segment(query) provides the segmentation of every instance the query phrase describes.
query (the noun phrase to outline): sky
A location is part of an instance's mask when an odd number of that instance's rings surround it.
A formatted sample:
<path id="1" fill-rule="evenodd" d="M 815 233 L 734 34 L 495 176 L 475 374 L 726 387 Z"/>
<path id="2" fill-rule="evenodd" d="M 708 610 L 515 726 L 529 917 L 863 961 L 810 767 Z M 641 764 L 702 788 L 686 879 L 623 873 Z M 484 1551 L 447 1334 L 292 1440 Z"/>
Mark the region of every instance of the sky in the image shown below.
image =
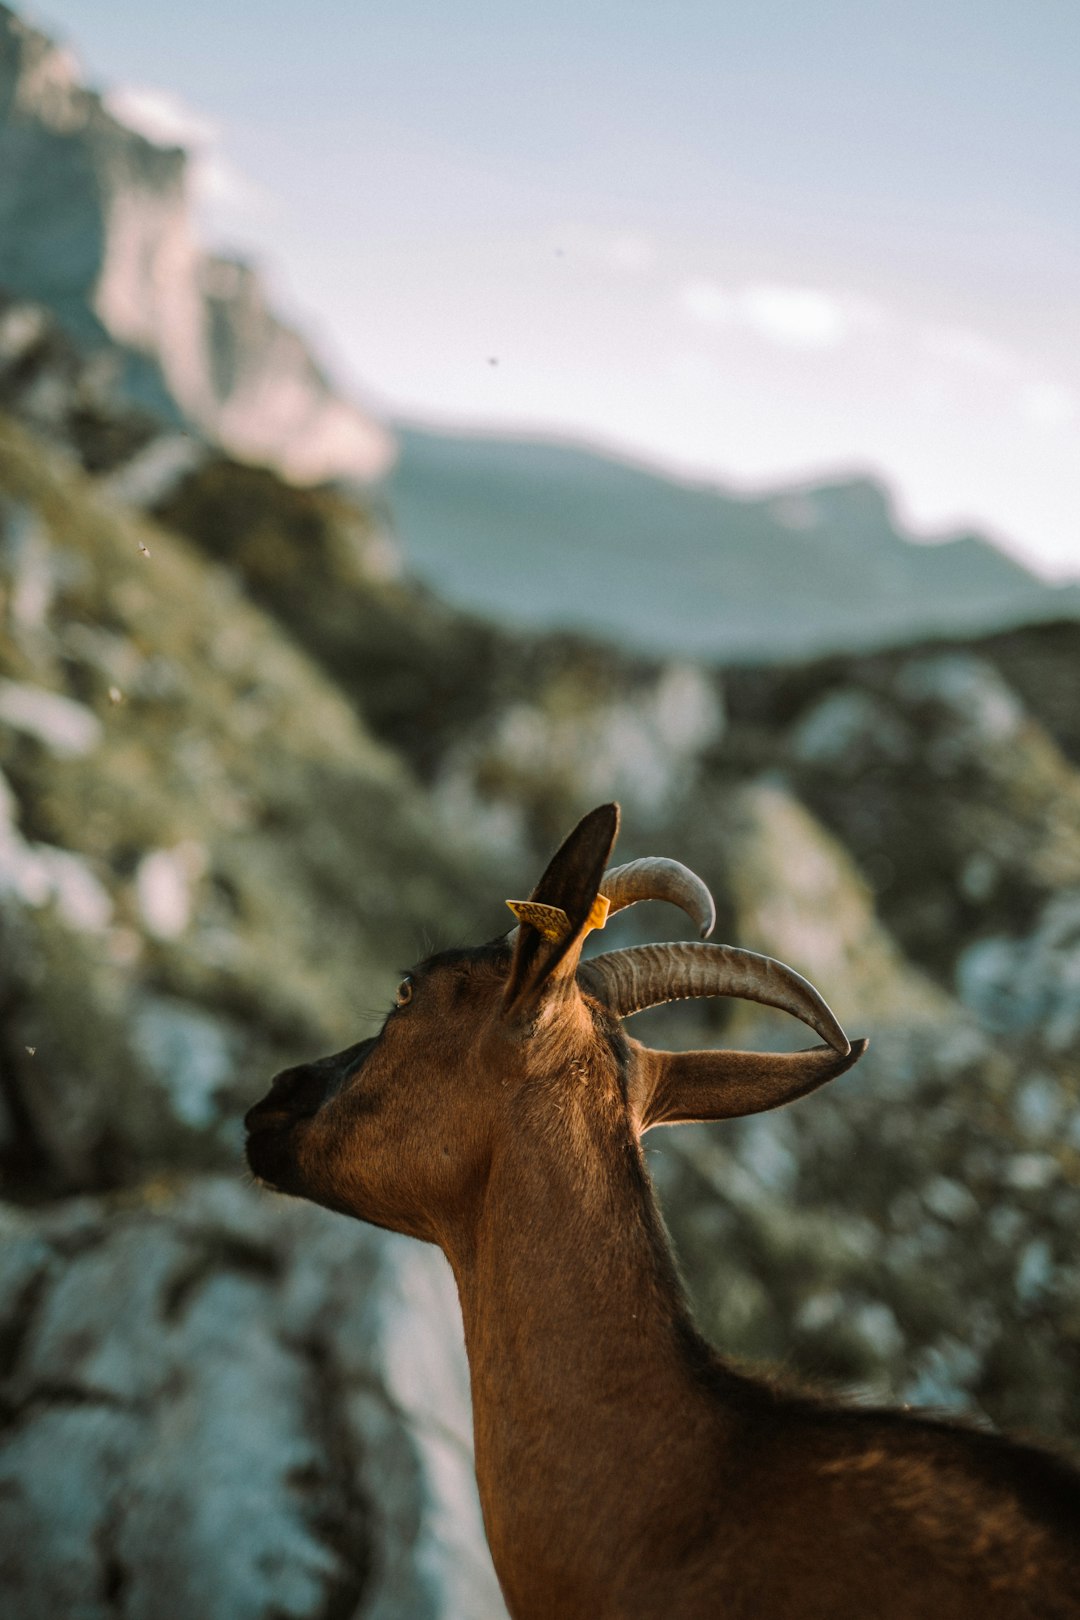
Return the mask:
<path id="1" fill-rule="evenodd" d="M 1080 577 L 1080 7 L 1075 0 L 902 0 L 543 0 L 304 0 L 152 7 L 143 0 L 38 0 L 33 18 L 72 46 L 91 79 L 129 120 L 191 142 L 198 153 L 195 180 L 208 239 L 263 264 L 276 294 L 347 386 L 391 418 L 577 438 L 685 474 L 748 489 L 869 470 L 892 484 L 903 517 L 923 534 L 977 525 L 1049 577 Z"/>

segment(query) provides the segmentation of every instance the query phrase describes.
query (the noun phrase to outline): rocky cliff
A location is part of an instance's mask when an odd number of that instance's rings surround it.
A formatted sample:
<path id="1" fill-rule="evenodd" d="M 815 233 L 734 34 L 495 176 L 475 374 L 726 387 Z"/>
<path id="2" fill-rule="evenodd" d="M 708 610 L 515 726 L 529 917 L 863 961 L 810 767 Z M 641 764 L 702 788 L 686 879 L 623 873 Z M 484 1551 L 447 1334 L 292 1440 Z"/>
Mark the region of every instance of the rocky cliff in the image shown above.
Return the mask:
<path id="1" fill-rule="evenodd" d="M 116 118 L 98 94 L 83 84 L 72 55 L 0 4 L 0 289 L 47 305 L 83 346 L 110 356 L 124 394 L 166 420 L 185 426 L 243 459 L 277 465 L 289 478 L 312 483 L 339 475 L 367 480 L 385 472 L 393 456 L 392 438 L 380 422 L 338 393 L 300 335 L 275 315 L 258 276 L 249 266 L 207 254 L 199 244 L 192 219 L 189 159 L 182 149 L 160 146 Z"/>

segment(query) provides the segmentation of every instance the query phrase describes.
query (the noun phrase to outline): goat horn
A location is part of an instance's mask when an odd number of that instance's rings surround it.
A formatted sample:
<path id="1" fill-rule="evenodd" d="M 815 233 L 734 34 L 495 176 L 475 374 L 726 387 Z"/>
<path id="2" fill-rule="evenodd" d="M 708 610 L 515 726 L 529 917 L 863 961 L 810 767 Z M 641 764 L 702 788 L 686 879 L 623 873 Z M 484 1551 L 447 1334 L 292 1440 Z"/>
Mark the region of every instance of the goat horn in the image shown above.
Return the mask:
<path id="1" fill-rule="evenodd" d="M 722 944 L 683 943 L 636 946 L 598 956 L 580 965 L 577 974 L 584 988 L 595 995 L 623 1018 L 650 1007 L 675 1000 L 709 996 L 729 996 L 754 1001 L 786 1011 L 804 1022 L 842 1056 L 850 1052 L 850 1043 L 821 994 L 795 970 L 768 956 Z"/>
<path id="2" fill-rule="evenodd" d="M 702 939 L 707 938 L 715 924 L 715 905 L 710 892 L 702 880 L 681 862 L 664 858 L 643 858 L 612 869 L 605 874 L 601 884 L 601 893 L 609 900 L 611 914 L 640 901 L 654 899 L 669 901 L 683 909 L 697 925 Z"/>

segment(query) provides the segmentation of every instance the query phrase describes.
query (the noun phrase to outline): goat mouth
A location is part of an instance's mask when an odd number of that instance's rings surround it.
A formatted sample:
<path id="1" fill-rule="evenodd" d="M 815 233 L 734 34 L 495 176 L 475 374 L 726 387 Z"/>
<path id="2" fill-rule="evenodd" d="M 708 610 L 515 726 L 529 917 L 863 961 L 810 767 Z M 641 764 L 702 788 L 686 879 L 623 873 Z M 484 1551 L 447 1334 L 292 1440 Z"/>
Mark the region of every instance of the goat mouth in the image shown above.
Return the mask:
<path id="1" fill-rule="evenodd" d="M 279 1114 L 254 1120 L 248 1115 L 245 1154 L 249 1168 L 259 1181 L 276 1191 L 290 1191 L 297 1178 L 296 1146 L 294 1138 L 295 1121 Z"/>

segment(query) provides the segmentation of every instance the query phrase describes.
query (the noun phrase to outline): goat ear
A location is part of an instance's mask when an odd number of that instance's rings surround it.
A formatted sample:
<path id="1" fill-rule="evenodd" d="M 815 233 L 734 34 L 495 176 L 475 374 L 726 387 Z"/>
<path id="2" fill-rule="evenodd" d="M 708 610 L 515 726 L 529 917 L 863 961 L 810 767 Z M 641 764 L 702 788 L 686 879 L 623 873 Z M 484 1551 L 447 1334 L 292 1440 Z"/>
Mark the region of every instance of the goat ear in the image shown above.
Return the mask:
<path id="1" fill-rule="evenodd" d="M 632 1069 L 631 1104 L 641 1133 L 657 1125 L 741 1117 L 777 1108 L 811 1092 L 848 1070 L 866 1051 L 868 1040 L 853 1041 L 850 1052 L 841 1058 L 833 1048 L 823 1045 L 800 1051 L 778 1054 L 731 1051 L 662 1052 L 638 1047 L 638 1061 Z"/>
<path id="2" fill-rule="evenodd" d="M 544 992 L 573 978 L 586 934 L 592 926 L 603 925 L 597 908 L 600 885 L 618 833 L 619 807 L 613 803 L 600 806 L 582 818 L 553 856 L 527 902 L 509 902 L 519 919 L 513 960 L 504 996 L 504 1010 L 515 1016 L 532 1012 Z"/>

